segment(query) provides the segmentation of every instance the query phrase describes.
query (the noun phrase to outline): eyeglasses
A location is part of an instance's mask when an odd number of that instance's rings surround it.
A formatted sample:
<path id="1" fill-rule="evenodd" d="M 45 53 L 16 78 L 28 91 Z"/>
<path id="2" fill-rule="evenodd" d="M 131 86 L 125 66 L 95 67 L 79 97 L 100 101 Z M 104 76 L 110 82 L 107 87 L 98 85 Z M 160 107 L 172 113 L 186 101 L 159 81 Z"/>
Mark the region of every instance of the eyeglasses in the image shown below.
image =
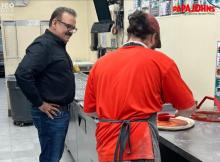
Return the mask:
<path id="1" fill-rule="evenodd" d="M 56 20 L 58 21 L 64 25 L 67 29 L 72 31 L 74 34 L 77 30 L 78 29 L 74 26 L 66 23 L 60 20 Z"/>

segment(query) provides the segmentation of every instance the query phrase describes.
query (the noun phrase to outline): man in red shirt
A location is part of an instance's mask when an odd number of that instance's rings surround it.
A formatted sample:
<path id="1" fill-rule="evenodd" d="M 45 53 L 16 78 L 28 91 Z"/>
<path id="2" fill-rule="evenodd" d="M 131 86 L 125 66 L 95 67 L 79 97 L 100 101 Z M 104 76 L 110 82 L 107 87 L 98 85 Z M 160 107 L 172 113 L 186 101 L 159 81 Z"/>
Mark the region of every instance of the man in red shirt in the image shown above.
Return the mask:
<path id="1" fill-rule="evenodd" d="M 177 110 L 177 115 L 182 115 L 186 116 L 190 115 L 195 108 L 194 101 L 192 93 L 182 79 L 174 61 L 164 54 L 153 49 L 161 47 L 159 25 L 156 19 L 152 16 L 141 11 L 137 11 L 129 16 L 129 26 L 127 30 L 128 34 L 128 42 L 122 47 L 114 51 L 107 54 L 98 60 L 92 69 L 89 75 L 85 94 L 84 111 L 89 115 L 97 115 L 98 119 L 96 134 L 98 158 L 100 162 L 120 162 L 124 161 L 141 162 L 160 162 L 160 153 L 158 143 L 158 132 L 156 126 L 156 113 L 161 111 L 163 103 L 172 103 Z"/>

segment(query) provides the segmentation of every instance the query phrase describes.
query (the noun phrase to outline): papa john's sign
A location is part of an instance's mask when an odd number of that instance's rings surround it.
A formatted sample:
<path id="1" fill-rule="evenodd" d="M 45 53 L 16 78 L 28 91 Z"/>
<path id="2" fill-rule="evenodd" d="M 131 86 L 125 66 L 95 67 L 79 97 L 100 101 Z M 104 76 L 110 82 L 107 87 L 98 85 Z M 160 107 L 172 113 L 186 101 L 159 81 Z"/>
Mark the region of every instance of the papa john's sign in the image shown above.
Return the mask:
<path id="1" fill-rule="evenodd" d="M 191 4 L 185 4 L 173 6 L 172 10 L 174 14 L 182 13 L 189 14 L 214 14 L 217 8 L 220 8 L 220 0 L 206 0 L 208 1 L 204 4 L 197 4 L 199 3 L 193 4 L 195 3 Z"/>

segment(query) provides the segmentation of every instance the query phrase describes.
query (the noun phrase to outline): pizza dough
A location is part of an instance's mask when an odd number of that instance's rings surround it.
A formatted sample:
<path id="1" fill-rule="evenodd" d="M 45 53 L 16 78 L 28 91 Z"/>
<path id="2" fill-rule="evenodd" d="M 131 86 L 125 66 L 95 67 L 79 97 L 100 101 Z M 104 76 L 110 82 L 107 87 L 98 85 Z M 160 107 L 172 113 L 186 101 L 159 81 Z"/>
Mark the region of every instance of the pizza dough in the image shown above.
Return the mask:
<path id="1" fill-rule="evenodd" d="M 220 122 L 220 112 L 214 111 L 198 111 L 194 113 L 193 113 L 191 117 L 192 117 L 192 119 L 201 121 L 212 122 Z"/>
<path id="2" fill-rule="evenodd" d="M 158 120 L 157 124 L 160 126 L 167 127 L 174 127 L 181 126 L 185 126 L 189 123 L 187 121 L 179 119 L 173 118 L 172 118 L 168 121 L 162 121 Z"/>
<path id="3" fill-rule="evenodd" d="M 194 126 L 195 123 L 194 120 L 193 120 L 189 118 L 178 116 L 179 117 L 172 118 L 171 117 L 169 121 L 159 121 L 158 119 L 157 124 L 159 130 L 170 130 L 174 131 L 177 130 L 181 130 L 188 129 Z"/>

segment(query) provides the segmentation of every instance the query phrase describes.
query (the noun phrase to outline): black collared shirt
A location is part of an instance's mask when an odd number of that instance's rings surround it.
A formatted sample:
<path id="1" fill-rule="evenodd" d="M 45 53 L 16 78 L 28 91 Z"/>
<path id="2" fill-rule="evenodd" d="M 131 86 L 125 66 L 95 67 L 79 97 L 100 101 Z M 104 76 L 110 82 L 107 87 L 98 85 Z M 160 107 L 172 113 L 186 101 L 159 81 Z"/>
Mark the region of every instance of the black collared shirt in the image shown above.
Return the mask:
<path id="1" fill-rule="evenodd" d="M 18 67 L 15 74 L 17 83 L 25 95 L 30 101 L 33 105 L 38 107 L 42 105 L 43 101 L 50 103 L 53 103 L 61 105 L 66 105 L 72 102 L 74 98 L 75 92 L 75 81 L 74 76 L 72 72 L 72 62 L 69 56 L 66 51 L 66 44 L 62 40 L 47 29 L 44 34 L 35 39 L 26 50 L 26 54 L 21 62 Z"/>

